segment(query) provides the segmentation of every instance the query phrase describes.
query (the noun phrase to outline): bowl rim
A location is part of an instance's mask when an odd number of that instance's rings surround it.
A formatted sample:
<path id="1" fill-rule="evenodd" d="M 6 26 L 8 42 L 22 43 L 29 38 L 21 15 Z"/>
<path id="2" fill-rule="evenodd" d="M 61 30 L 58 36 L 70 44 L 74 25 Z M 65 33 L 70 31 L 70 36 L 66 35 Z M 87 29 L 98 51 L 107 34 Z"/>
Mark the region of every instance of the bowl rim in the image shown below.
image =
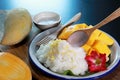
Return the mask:
<path id="1" fill-rule="evenodd" d="M 50 34 L 47 32 L 51 32 L 49 31 L 53 29 L 49 29 L 47 30 L 42 32 L 36 35 L 31 42 L 29 46 L 29 52 L 28 50 L 29 54 L 29 57 L 30 59 L 40 71 L 44 72 L 54 77 L 64 79 L 69 79 L 80 80 L 78 79 L 85 80 L 94 79 L 102 77 L 113 71 L 119 64 L 120 60 L 120 53 L 119 55 L 120 51 L 120 47 L 117 41 L 110 35 L 105 32 L 105 33 L 111 37 L 114 41 L 114 45 L 118 48 L 116 53 L 117 53 L 118 58 L 114 58 L 116 59 L 115 62 L 113 60 L 112 64 L 110 64 L 109 68 L 108 66 L 109 70 L 102 71 L 94 74 L 92 75 L 90 75 L 86 77 L 87 76 L 83 77 L 77 77 L 73 76 L 63 75 L 53 72 L 45 67 L 46 66 L 41 65 L 40 63 L 38 60 L 39 63 L 37 63 L 35 59 L 33 57 L 31 52 L 30 51 L 32 42 L 33 44 L 35 39 L 36 40 L 39 36 L 40 36 L 45 33 L 48 33 L 45 35 Z"/>

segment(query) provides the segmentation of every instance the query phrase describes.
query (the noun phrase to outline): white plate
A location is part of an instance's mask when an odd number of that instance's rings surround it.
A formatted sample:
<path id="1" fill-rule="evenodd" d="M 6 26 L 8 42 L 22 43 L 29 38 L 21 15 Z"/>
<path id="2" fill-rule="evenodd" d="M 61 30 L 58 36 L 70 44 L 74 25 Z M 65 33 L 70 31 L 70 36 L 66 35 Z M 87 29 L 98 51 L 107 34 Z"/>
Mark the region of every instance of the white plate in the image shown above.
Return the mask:
<path id="1" fill-rule="evenodd" d="M 35 55 L 36 52 L 39 47 L 35 45 L 37 44 L 36 43 L 46 36 L 47 35 L 48 35 L 56 30 L 58 28 L 52 28 L 54 29 L 50 29 L 46 31 L 40 33 L 36 36 L 35 37 L 32 41 L 29 46 L 29 56 L 31 61 L 36 65 L 39 70 L 44 72 L 48 74 L 53 76 L 56 77 L 64 79 L 83 79 L 87 80 L 85 79 L 97 78 L 101 77 L 106 74 L 107 74 L 113 70 L 119 63 L 120 59 L 120 48 L 117 42 L 113 37 L 108 34 L 108 36 L 109 36 L 114 40 L 114 44 L 112 45 L 110 49 L 111 49 L 112 52 L 110 58 L 111 56 L 111 63 L 107 70 L 100 72 L 96 73 L 92 75 L 81 77 L 69 76 L 65 75 L 61 75 L 53 72 L 48 69 L 41 64 L 37 59 Z"/>

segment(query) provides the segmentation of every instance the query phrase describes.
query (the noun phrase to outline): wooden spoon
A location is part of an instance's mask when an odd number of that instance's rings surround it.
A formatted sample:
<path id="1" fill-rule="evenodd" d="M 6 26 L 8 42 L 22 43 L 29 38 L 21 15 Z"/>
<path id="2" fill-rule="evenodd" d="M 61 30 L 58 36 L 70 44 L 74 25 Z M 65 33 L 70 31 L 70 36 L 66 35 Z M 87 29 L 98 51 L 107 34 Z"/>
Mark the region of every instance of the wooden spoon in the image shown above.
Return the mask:
<path id="1" fill-rule="evenodd" d="M 78 47 L 79 45 L 79 47 L 85 44 L 88 40 L 93 31 L 97 29 L 110 22 L 119 17 L 120 17 L 120 8 L 119 8 L 116 10 L 111 14 L 99 23 L 94 26 L 93 28 L 89 28 L 83 29 L 76 31 L 73 33 L 71 35 L 67 40 L 72 46 L 74 46 Z"/>

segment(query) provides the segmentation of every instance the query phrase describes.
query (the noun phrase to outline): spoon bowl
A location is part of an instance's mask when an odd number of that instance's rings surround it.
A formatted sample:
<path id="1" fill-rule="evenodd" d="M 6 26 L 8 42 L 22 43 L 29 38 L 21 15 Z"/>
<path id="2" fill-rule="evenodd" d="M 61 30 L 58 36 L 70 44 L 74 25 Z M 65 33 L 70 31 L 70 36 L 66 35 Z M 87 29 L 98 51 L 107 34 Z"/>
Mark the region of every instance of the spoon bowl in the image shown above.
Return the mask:
<path id="1" fill-rule="evenodd" d="M 75 31 L 77 32 L 73 32 L 75 33 L 73 34 L 69 37 L 67 41 L 73 46 L 75 47 L 80 46 L 82 46 L 84 42 L 85 43 L 86 43 L 89 37 L 84 31 Z M 79 36 L 81 37 L 78 37 Z M 78 44 L 77 45 L 77 43 L 78 43 Z"/>

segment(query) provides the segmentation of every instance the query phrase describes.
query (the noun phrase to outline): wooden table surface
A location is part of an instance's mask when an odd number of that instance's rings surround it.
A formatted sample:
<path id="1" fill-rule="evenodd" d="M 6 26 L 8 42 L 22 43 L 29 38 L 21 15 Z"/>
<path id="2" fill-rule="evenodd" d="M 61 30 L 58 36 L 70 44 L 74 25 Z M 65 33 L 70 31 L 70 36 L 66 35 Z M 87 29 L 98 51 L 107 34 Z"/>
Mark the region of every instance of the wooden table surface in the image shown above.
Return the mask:
<path id="1" fill-rule="evenodd" d="M 41 32 L 40 31 L 39 29 L 38 29 L 34 26 L 33 26 L 31 31 L 29 35 L 21 42 L 19 44 L 12 46 L 1 46 L 1 48 L 4 52 L 5 51 L 9 52 L 17 56 L 21 59 L 27 64 L 28 64 L 28 65 L 30 68 L 32 73 L 33 79 L 34 80 L 59 80 L 57 79 L 56 79 L 45 74 L 37 70 L 37 69 L 30 61 L 28 57 L 28 49 L 30 42 L 34 37 L 36 35 Z M 101 78 L 97 79 L 98 80 L 120 80 L 120 64 L 116 69 L 109 74 Z"/>

